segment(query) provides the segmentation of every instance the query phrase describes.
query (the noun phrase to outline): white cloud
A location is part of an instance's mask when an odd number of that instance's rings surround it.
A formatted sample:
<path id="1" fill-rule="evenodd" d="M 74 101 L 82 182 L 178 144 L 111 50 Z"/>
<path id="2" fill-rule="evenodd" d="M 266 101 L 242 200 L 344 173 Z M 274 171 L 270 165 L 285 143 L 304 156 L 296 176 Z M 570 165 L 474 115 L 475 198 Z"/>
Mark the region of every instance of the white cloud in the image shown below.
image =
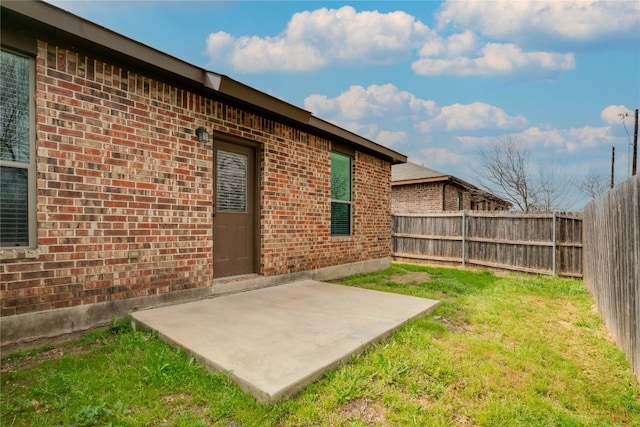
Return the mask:
<path id="1" fill-rule="evenodd" d="M 473 131 L 491 129 L 514 129 L 521 128 L 527 124 L 527 119 L 520 115 L 516 116 L 509 116 L 504 110 L 486 103 L 478 102 L 468 104 L 454 104 L 442 107 L 437 115 L 431 119 L 425 120 L 417 124 L 417 128 L 423 132 L 429 132 L 442 130 L 451 131 Z"/>
<path id="2" fill-rule="evenodd" d="M 640 25 L 640 3 L 636 1 L 543 0 L 531 1 L 496 0 L 490 1 L 454 1 L 450 0 L 443 3 L 437 14 L 437 20 L 440 28 L 450 24 L 454 26 L 473 30 L 490 37 L 515 39 L 526 38 L 540 34 L 560 39 L 575 41 L 587 41 L 614 35 L 621 35 L 628 38 L 637 38 L 637 32 Z"/>
<path id="3" fill-rule="evenodd" d="M 454 165 L 465 161 L 465 157 L 462 155 L 451 151 L 444 148 L 425 148 L 420 151 L 420 160 L 424 160 L 427 161 L 423 164 L 430 166 L 435 165 Z"/>
<path id="4" fill-rule="evenodd" d="M 476 50 L 478 42 L 474 33 L 470 31 L 466 31 L 458 34 L 454 34 L 445 39 L 435 34 L 428 38 L 418 51 L 418 53 L 421 57 L 442 56 L 458 56 L 472 53 Z"/>
<path id="5" fill-rule="evenodd" d="M 383 13 L 376 11 L 356 11 L 352 6 L 345 6 L 338 9 L 322 9 L 297 13 L 292 16 L 286 28 L 278 35 L 265 37 L 247 36 L 236 37 L 224 32 L 211 33 L 207 40 L 207 51 L 214 65 L 219 62 L 232 65 L 235 70 L 241 72 L 309 71 L 331 66 L 371 66 L 389 64 L 405 61 L 417 54 L 419 58 L 411 65 L 415 74 L 427 76 L 446 75 L 469 76 L 507 76 L 516 75 L 522 79 L 534 79 L 555 77 L 559 72 L 575 68 L 575 59 L 572 53 L 549 52 L 540 50 L 528 51 L 513 43 L 482 42 L 471 29 L 444 38 L 414 17 L 402 11 Z M 454 5 L 448 10 L 446 3 L 440 12 L 441 22 L 453 22 L 460 12 Z M 465 3 L 478 14 L 485 9 L 475 9 L 478 2 Z M 474 29 L 474 24 L 465 22 L 463 13 L 460 21 Z"/>
<path id="6" fill-rule="evenodd" d="M 409 135 L 407 132 L 402 131 L 392 132 L 383 130 L 379 132 L 377 136 L 374 140 L 378 143 L 383 145 L 387 147 L 392 147 L 397 146 L 403 144 L 408 141 Z"/>
<path id="7" fill-rule="evenodd" d="M 602 127 L 585 126 L 580 128 L 571 128 L 565 131 L 565 139 L 564 144 L 568 152 L 572 152 L 584 147 L 594 147 L 603 144 L 610 144 L 615 140 L 614 136 L 610 134 L 610 126 Z"/>
<path id="8" fill-rule="evenodd" d="M 244 37 L 236 38 L 224 32 L 219 32 L 208 35 L 207 43 L 207 50 L 213 63 L 220 61 L 233 64 L 234 68 L 240 71 L 272 71 L 281 70 L 308 71 L 326 66 L 326 60 L 316 48 L 299 41 L 292 41 L 281 38 L 274 38 Z"/>
<path id="9" fill-rule="evenodd" d="M 616 141 L 616 137 L 610 133 L 611 129 L 609 126 L 601 127 L 584 126 L 577 128 L 559 129 L 553 128 L 543 129 L 539 127 L 530 127 L 520 132 L 514 133 L 509 133 L 498 137 L 480 136 L 482 137 L 468 136 L 461 136 L 457 139 L 467 146 L 480 146 L 492 144 L 498 139 L 503 138 L 511 139 L 534 149 L 539 148 L 554 149 L 571 153 L 601 145 L 609 145 Z"/>
<path id="10" fill-rule="evenodd" d="M 458 56 L 467 54 L 471 53 L 475 50 L 478 43 L 476 35 L 470 31 L 465 31 L 464 33 L 451 35 L 447 40 L 447 54 L 450 56 Z"/>
<path id="11" fill-rule="evenodd" d="M 375 119 L 382 117 L 395 117 L 405 119 L 413 117 L 422 117 L 433 114 L 438 110 L 434 101 L 420 99 L 406 91 L 402 91 L 392 84 L 372 85 L 365 87 L 357 85 L 350 87 L 348 91 L 342 93 L 335 98 L 329 98 L 324 95 L 313 94 L 304 100 L 304 108 L 318 116 L 337 117 L 347 120 Z"/>
<path id="12" fill-rule="evenodd" d="M 234 37 L 227 33 L 221 31 L 219 32 L 209 34 L 206 43 L 208 52 L 211 57 L 213 62 L 230 62 L 231 49 L 234 43 Z"/>
<path id="13" fill-rule="evenodd" d="M 336 118 L 335 120 L 332 120 L 333 123 L 343 128 L 373 141 L 376 141 L 376 136 L 379 134 L 378 127 L 375 123 L 363 123 L 352 121 L 346 121 L 340 118 Z"/>
<path id="14" fill-rule="evenodd" d="M 384 121 L 385 125 L 389 127 L 406 126 L 411 127 L 413 122 L 425 117 L 431 116 L 437 113 L 438 109 L 434 101 L 421 99 L 406 91 L 400 90 L 392 84 L 385 85 L 353 86 L 333 99 L 324 95 L 316 94 L 307 97 L 304 102 L 304 108 L 319 117 L 323 117 L 333 123 L 388 147 L 396 146 L 408 142 L 409 134 L 403 130 L 379 130 L 379 125 Z"/>
<path id="15" fill-rule="evenodd" d="M 486 103 L 478 102 L 467 104 L 453 104 L 448 106 L 438 107 L 434 101 L 421 99 L 406 91 L 400 90 L 392 84 L 385 85 L 355 86 L 333 98 L 317 94 L 305 98 L 304 108 L 319 117 L 323 117 L 337 125 L 389 146 L 407 141 L 409 137 L 406 131 L 391 131 L 391 127 L 404 126 L 408 128 L 415 128 L 424 133 L 445 132 L 462 132 L 518 130 L 524 128 L 528 122 L 522 115 L 511 116 L 501 108 Z M 382 131 L 378 131 L 378 126 L 386 126 Z"/>
<path id="16" fill-rule="evenodd" d="M 444 56 L 433 58 L 429 56 L 437 52 L 433 47 L 425 46 L 420 52 L 423 56 L 412 64 L 412 68 L 418 75 L 432 76 L 439 75 L 480 76 L 512 75 L 517 73 L 532 76 L 544 76 L 556 74 L 561 71 L 568 70 L 575 68 L 575 59 L 572 53 L 530 52 L 524 52 L 518 46 L 511 44 L 488 43 L 478 52 L 473 56 L 457 56 L 458 53 L 468 53 L 474 45 L 470 39 L 460 39 L 460 44 L 451 46 L 451 42 Z"/>
<path id="17" fill-rule="evenodd" d="M 567 130 L 553 129 L 542 129 L 538 127 L 530 127 L 522 132 L 510 135 L 512 138 L 533 147 L 538 146 L 563 148 L 563 146 L 568 147 L 576 142 L 572 140 L 567 140 L 568 132 Z"/>
<path id="18" fill-rule="evenodd" d="M 601 115 L 600 115 L 603 121 L 610 125 L 621 125 L 623 118 L 633 117 L 634 113 L 632 110 L 623 105 L 611 105 L 602 110 Z"/>
<path id="19" fill-rule="evenodd" d="M 402 11 L 383 13 L 376 11 L 357 12 L 351 5 L 336 9 L 323 8 L 311 12 L 307 11 L 294 14 L 283 32 L 275 37 L 234 37 L 222 32 L 211 34 L 207 40 L 207 51 L 213 62 L 220 61 L 230 62 L 237 71 L 246 72 L 258 72 L 291 70 L 298 71 L 319 69 L 330 63 L 345 65 L 358 65 L 387 64 L 408 58 L 413 50 L 419 46 L 434 32 L 412 16 Z"/>

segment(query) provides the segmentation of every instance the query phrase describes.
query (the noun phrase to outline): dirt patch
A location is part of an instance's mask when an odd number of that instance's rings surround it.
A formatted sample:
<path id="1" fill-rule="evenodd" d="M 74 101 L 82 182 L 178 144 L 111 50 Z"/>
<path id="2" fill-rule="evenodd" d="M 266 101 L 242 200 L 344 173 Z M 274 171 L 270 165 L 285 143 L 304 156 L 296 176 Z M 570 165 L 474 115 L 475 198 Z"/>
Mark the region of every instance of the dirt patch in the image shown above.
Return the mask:
<path id="1" fill-rule="evenodd" d="M 184 393 L 179 393 L 177 394 L 169 394 L 162 397 L 162 399 L 166 404 L 170 404 L 175 402 L 177 401 L 178 403 L 183 402 L 187 403 L 191 401 L 192 400 L 192 396 Z"/>
<path id="2" fill-rule="evenodd" d="M 386 425 L 385 409 L 380 404 L 380 403 L 372 399 L 366 398 L 362 398 L 349 401 L 340 409 L 340 414 L 350 419 L 356 419 L 364 421 L 369 425 Z"/>
<path id="3" fill-rule="evenodd" d="M 463 415 L 458 414 L 454 414 L 453 417 L 454 420 L 458 426 L 467 426 L 474 425 L 474 422 L 469 418 Z"/>
<path id="4" fill-rule="evenodd" d="M 453 332 L 478 337 L 479 335 L 475 331 L 473 327 L 468 323 L 461 319 L 449 319 L 438 315 L 433 317 L 434 320 L 439 321 L 443 324 L 450 330 Z"/>
<path id="5" fill-rule="evenodd" d="M 3 373 L 26 369 L 37 366 L 46 361 L 51 360 L 60 359 L 66 355 L 77 355 L 89 353 L 96 347 L 102 345 L 102 343 L 99 339 L 95 342 L 86 346 L 75 347 L 67 346 L 55 347 L 51 349 L 33 354 L 22 356 L 4 355 L 0 361 L 0 372 Z"/>
<path id="6" fill-rule="evenodd" d="M 56 348 L 33 355 L 30 355 L 18 358 L 14 360 L 10 358 L 2 359 L 0 370 L 3 373 L 16 371 L 39 365 L 43 362 L 48 360 L 59 359 L 63 357 L 65 353 L 62 348 Z"/>
<path id="7" fill-rule="evenodd" d="M 423 272 L 408 272 L 405 274 L 396 274 L 390 277 L 390 280 L 397 283 L 404 283 L 402 284 L 411 283 L 421 283 L 426 282 L 431 280 L 429 273 Z"/>

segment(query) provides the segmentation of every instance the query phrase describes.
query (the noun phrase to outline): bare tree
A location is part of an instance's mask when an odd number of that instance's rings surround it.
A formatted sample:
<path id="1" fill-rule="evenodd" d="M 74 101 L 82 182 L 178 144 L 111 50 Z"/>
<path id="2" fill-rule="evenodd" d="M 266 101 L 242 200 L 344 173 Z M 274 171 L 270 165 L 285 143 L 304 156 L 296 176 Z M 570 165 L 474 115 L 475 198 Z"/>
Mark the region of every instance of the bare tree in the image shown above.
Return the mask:
<path id="1" fill-rule="evenodd" d="M 480 151 L 481 161 L 481 168 L 477 173 L 477 179 L 481 187 L 509 201 L 519 210 L 529 212 L 531 208 L 531 192 L 528 181 L 527 172 L 529 165 L 529 155 L 528 150 L 519 147 L 511 140 L 504 140 L 493 144 L 490 148 Z"/>
<path id="2" fill-rule="evenodd" d="M 607 178 L 591 170 L 578 185 L 578 190 L 585 195 L 591 198 L 596 198 L 605 193 L 609 190 L 610 184 Z"/>
<path id="3" fill-rule="evenodd" d="M 555 168 L 551 166 L 537 165 L 537 178 L 534 182 L 534 196 L 535 210 L 542 212 L 546 212 L 563 211 L 567 210 L 577 202 L 577 198 L 575 192 L 575 180 L 561 173 Z"/>
<path id="4" fill-rule="evenodd" d="M 516 144 L 512 139 L 500 140 L 487 149 L 480 151 L 481 163 L 480 170 L 476 172 L 476 179 L 482 188 L 512 203 L 515 209 L 526 213 L 533 212 L 548 212 L 560 210 L 567 210 L 572 204 L 571 190 L 574 186 L 572 179 L 564 176 L 552 167 L 534 166 L 530 164 L 530 152 L 523 146 Z"/>

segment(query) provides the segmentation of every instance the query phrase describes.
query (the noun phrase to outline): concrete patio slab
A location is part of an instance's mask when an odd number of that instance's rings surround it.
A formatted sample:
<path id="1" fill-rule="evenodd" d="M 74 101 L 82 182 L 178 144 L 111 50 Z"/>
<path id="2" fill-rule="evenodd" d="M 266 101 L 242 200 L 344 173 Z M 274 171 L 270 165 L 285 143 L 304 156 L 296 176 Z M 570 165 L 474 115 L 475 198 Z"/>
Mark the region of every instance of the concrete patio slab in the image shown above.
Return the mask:
<path id="1" fill-rule="evenodd" d="M 348 360 L 351 355 L 363 351 L 366 346 L 387 336 L 411 319 L 424 315 L 436 308 L 440 302 L 433 300 L 368 290 L 308 280 L 188 303 L 135 312 L 132 316 L 141 326 L 158 331 L 159 337 L 169 343 L 183 348 L 208 368 L 226 372 L 243 390 L 252 394 L 260 401 L 269 402 L 294 394 L 329 370 Z"/>

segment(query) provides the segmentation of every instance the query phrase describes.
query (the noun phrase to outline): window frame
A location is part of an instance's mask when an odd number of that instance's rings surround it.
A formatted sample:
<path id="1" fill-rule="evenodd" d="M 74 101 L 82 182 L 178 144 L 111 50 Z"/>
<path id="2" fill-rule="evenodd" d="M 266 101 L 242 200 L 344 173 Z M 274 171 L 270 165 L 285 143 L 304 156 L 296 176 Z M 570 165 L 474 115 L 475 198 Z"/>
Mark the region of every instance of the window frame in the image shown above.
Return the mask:
<path id="1" fill-rule="evenodd" d="M 37 247 L 37 181 L 36 152 L 36 119 L 35 96 L 36 92 L 35 77 L 35 57 L 25 54 L 3 46 L 1 50 L 12 55 L 19 56 L 27 59 L 29 64 L 28 104 L 29 124 L 29 162 L 8 161 L 0 159 L 0 167 L 27 170 L 27 178 L 28 240 L 27 245 L 7 246 L 2 246 L 2 242 L 0 242 L 0 251 L 20 249 L 33 249 Z"/>
<path id="2" fill-rule="evenodd" d="M 331 213 L 330 223 L 331 227 L 331 238 L 348 238 L 353 236 L 353 208 L 354 204 L 353 199 L 353 180 L 354 156 L 335 150 L 331 152 L 331 189 L 330 193 Z M 349 193 L 348 200 L 334 199 L 333 196 L 333 161 L 334 155 L 343 157 L 349 160 Z M 349 210 L 348 223 L 348 227 L 349 229 L 347 234 L 336 234 L 333 230 L 333 204 L 347 205 Z"/>

